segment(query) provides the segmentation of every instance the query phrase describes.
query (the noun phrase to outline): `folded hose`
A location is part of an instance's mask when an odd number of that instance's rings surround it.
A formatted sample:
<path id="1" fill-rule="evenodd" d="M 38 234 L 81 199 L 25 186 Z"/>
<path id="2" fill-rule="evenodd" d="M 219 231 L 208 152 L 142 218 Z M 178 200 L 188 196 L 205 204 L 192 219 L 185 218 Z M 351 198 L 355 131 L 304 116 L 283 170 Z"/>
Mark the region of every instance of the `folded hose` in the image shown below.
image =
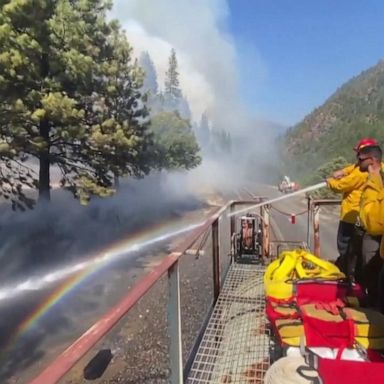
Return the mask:
<path id="1" fill-rule="evenodd" d="M 327 260 L 321 259 L 305 250 L 301 249 L 282 252 L 277 259 L 268 266 L 264 275 L 264 283 L 266 292 L 266 296 L 278 299 L 289 299 L 293 294 L 293 282 L 297 280 L 313 279 L 336 280 L 345 278 L 345 275 L 339 270 L 337 266 Z"/>

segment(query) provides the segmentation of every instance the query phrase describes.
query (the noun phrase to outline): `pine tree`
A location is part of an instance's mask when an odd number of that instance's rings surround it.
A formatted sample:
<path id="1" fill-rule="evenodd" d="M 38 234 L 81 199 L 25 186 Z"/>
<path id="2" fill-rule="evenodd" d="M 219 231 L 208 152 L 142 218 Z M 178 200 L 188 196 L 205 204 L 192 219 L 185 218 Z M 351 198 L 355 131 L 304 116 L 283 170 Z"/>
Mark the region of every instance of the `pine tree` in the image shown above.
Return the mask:
<path id="1" fill-rule="evenodd" d="M 210 132 L 208 116 L 206 112 L 204 112 L 201 117 L 199 128 L 199 133 L 198 137 L 201 144 L 205 149 L 209 146 L 211 138 L 210 139 L 211 134 Z"/>
<path id="2" fill-rule="evenodd" d="M 169 59 L 169 63 L 168 70 L 166 73 L 165 88 L 165 94 L 169 96 L 171 96 L 175 98 L 180 98 L 182 95 L 181 89 L 179 87 L 179 79 L 178 66 L 175 49 L 172 49 L 171 52 Z"/>
<path id="3" fill-rule="evenodd" d="M 110 194 L 114 175 L 147 173 L 150 166 L 142 155 L 143 150 L 151 143 L 146 127 L 144 101 L 139 91 L 142 86 L 143 75 L 137 65 L 131 63 L 130 48 L 117 23 L 107 21 L 106 14 L 112 6 L 109 0 L 2 0 L 0 15 L 0 96 L 0 150 L 3 142 L 5 149 L 2 153 L 13 165 L 32 158 L 39 159 L 39 175 L 34 181 L 38 187 L 40 200 L 50 200 L 50 167 L 55 163 L 63 172 L 62 186 L 70 187 L 75 195 L 85 200 L 92 194 L 103 196 Z M 21 187 L 17 187 L 15 193 L 20 195 Z"/>
<path id="4" fill-rule="evenodd" d="M 158 92 L 158 86 L 156 70 L 153 62 L 148 52 L 146 51 L 140 55 L 139 64 L 145 72 L 145 77 L 143 83 L 143 92 L 150 92 L 151 96 L 155 96 Z"/>
<path id="5" fill-rule="evenodd" d="M 191 120 L 192 119 L 192 115 L 189 104 L 186 98 L 185 97 L 181 97 L 179 102 L 178 111 L 180 115 L 183 119 Z"/>
<path id="6" fill-rule="evenodd" d="M 195 167 L 200 164 L 201 158 L 199 155 L 199 148 L 193 131 L 189 121 L 180 117 L 177 113 L 171 112 L 161 112 L 152 118 L 150 127 L 154 135 L 155 145 L 157 156 L 157 162 L 161 168 L 172 169 L 190 169 Z"/>

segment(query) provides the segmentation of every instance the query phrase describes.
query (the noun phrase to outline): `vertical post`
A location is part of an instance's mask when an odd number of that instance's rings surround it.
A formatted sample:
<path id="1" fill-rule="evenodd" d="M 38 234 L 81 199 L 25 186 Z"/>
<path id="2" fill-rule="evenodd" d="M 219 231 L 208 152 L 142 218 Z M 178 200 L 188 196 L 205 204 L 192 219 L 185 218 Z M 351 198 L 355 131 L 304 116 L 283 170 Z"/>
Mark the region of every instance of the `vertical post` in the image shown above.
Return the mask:
<path id="1" fill-rule="evenodd" d="M 230 214 L 230 231 L 229 235 L 230 243 L 230 257 L 231 257 L 230 262 L 231 264 L 234 260 L 235 254 L 235 241 L 236 241 L 233 237 L 236 231 L 236 216 L 234 215 L 232 215 L 235 210 L 235 202 L 234 202 L 230 205 L 229 210 Z"/>
<path id="2" fill-rule="evenodd" d="M 236 229 L 236 220 L 235 215 L 231 215 L 230 218 L 230 238 L 232 238 L 232 235 L 235 233 Z M 230 207 L 230 214 L 232 214 L 234 212 L 235 208 L 235 203 L 232 203 Z"/>
<path id="3" fill-rule="evenodd" d="M 168 271 L 169 300 L 168 305 L 168 330 L 170 338 L 170 365 L 171 369 L 170 380 L 170 384 L 183 384 L 183 375 L 182 352 L 181 322 L 180 299 L 179 270 L 178 260 Z"/>
<path id="4" fill-rule="evenodd" d="M 260 213 L 263 219 L 262 222 L 262 254 L 263 258 L 268 258 L 270 255 L 270 244 L 269 215 L 269 207 L 267 206 L 262 206 L 260 209 Z"/>
<path id="5" fill-rule="evenodd" d="M 313 204 L 313 209 L 314 213 L 313 218 L 314 241 L 314 254 L 318 257 L 320 257 L 320 206 L 316 204 Z"/>
<path id="6" fill-rule="evenodd" d="M 214 299 L 214 303 L 215 303 L 219 295 L 220 291 L 220 266 L 219 243 L 219 227 L 218 220 L 215 220 L 212 225 L 212 247 L 213 269 L 213 282 L 214 286 L 213 289 Z"/>
<path id="7" fill-rule="evenodd" d="M 311 249 L 310 242 L 310 229 L 311 211 L 312 205 L 311 198 L 309 195 L 307 198 L 307 211 L 308 209 L 307 216 L 307 245 L 309 249 Z"/>

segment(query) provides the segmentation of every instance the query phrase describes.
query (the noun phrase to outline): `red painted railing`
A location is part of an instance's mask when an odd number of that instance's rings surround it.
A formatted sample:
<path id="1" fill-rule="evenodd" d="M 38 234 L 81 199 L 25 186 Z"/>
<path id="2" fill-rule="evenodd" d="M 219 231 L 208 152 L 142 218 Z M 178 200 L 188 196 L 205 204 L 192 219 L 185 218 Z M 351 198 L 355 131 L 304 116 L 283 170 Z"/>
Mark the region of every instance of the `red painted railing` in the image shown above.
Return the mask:
<path id="1" fill-rule="evenodd" d="M 139 280 L 118 303 L 103 316 L 79 338 L 71 345 L 34 379 L 28 384 L 51 384 L 56 383 L 60 380 L 115 326 L 162 276 L 168 272 L 170 279 L 174 267 L 178 265 L 179 258 L 208 230 L 212 230 L 213 283 L 214 285 L 214 301 L 217 297 L 220 290 L 220 258 L 218 229 L 220 216 L 227 212 L 233 212 L 235 205 L 254 204 L 255 200 L 249 201 L 232 201 L 220 208 L 200 226 L 191 233 L 173 252 L 168 255 L 150 272 Z M 180 355 L 178 357 L 172 373 L 174 378 L 171 382 L 180 382 L 182 370 Z M 177 287 L 176 298 L 174 306 L 179 313 L 179 292 Z M 180 349 L 180 340 L 171 340 L 171 344 L 176 343 L 174 350 Z M 229 237 L 234 230 L 233 220 L 231 221 Z M 176 321 L 180 322 L 180 313 L 175 314 Z M 178 271 L 177 269 L 177 285 L 178 286 Z M 172 344 L 171 346 L 171 360 L 172 358 Z M 170 296 L 174 295 L 170 291 Z"/>

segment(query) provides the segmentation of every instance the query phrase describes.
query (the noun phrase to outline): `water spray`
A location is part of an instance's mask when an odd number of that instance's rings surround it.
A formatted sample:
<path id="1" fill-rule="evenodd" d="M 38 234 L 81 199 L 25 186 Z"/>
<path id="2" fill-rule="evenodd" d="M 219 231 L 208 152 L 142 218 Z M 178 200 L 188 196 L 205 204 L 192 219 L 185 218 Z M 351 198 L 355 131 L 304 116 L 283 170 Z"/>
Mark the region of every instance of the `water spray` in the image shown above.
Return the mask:
<path id="1" fill-rule="evenodd" d="M 203 222 L 195 224 L 192 224 L 175 231 L 170 231 L 155 237 L 146 241 L 138 242 L 132 244 L 132 241 L 124 246 L 120 246 L 118 249 L 107 251 L 89 260 L 80 262 L 60 269 L 58 270 L 49 272 L 43 275 L 38 275 L 8 286 L 0 288 L 0 302 L 6 300 L 17 297 L 24 293 L 28 292 L 39 291 L 48 287 L 54 283 L 62 280 L 89 268 L 100 268 L 104 266 L 108 263 L 114 262 L 130 253 L 136 252 L 146 247 L 162 241 L 167 240 L 178 235 L 188 232 L 201 226 L 205 223 Z"/>
<path id="2" fill-rule="evenodd" d="M 20 296 L 22 293 L 37 291 L 47 288 L 54 283 L 62 280 L 89 268 L 100 268 L 104 266 L 108 263 L 114 262 L 130 253 L 136 252 L 146 247 L 184 233 L 188 232 L 201 226 L 204 222 L 190 225 L 175 231 L 169 231 L 146 241 L 133 243 L 128 239 L 125 245 L 119 247 L 105 252 L 96 256 L 89 260 L 84 261 L 41 275 L 35 276 L 11 285 L 0 288 L 0 301 L 2 301 Z M 325 187 L 327 183 L 323 182 L 295 192 L 269 200 L 232 212 L 227 216 L 233 216 L 263 206 L 319 189 Z"/>
<path id="3" fill-rule="evenodd" d="M 230 217 L 236 215 L 267 205 L 283 200 L 296 196 L 304 194 L 327 186 L 327 182 L 322 182 L 311 186 L 307 187 L 303 189 L 275 198 L 261 202 L 251 206 L 240 209 L 229 214 L 227 215 Z"/>

